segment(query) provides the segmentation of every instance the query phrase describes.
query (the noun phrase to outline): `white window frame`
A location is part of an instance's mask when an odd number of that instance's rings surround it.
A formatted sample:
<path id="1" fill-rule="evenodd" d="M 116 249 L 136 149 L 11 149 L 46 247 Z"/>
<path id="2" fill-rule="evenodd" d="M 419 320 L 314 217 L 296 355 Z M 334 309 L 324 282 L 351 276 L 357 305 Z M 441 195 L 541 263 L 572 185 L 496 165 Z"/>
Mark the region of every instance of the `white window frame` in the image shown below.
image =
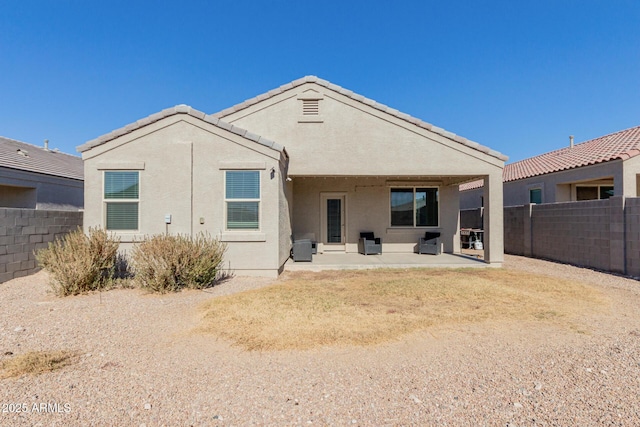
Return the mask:
<path id="1" fill-rule="evenodd" d="M 103 222 L 105 230 L 117 233 L 134 233 L 140 231 L 141 217 L 140 197 L 141 191 L 141 175 L 139 170 L 103 170 L 102 179 Z M 134 199 L 107 199 L 105 194 L 106 190 L 106 173 L 131 173 L 137 173 L 138 189 L 138 197 Z M 111 203 L 113 204 L 124 203 L 137 203 L 138 208 L 137 223 L 137 229 L 107 229 L 107 205 Z"/>
<path id="2" fill-rule="evenodd" d="M 440 228 L 441 209 L 440 198 L 440 186 L 426 185 L 422 186 L 418 185 L 413 185 L 411 186 L 394 186 L 389 189 L 388 209 L 389 219 L 389 228 L 394 229 L 431 229 Z M 392 201 L 391 199 L 393 190 L 400 190 L 404 189 L 413 189 L 413 226 L 403 225 L 392 225 L 391 205 Z M 437 189 L 437 225 L 431 225 L 423 226 L 416 225 L 416 189 Z"/>
<path id="3" fill-rule="evenodd" d="M 224 171 L 223 187 L 224 197 L 224 212 L 223 216 L 224 220 L 224 226 L 225 232 L 235 233 L 236 232 L 244 233 L 251 232 L 260 232 L 262 228 L 262 196 L 263 192 L 262 187 L 262 175 L 260 170 L 248 169 L 229 169 Z M 227 172 L 256 172 L 258 175 L 258 188 L 260 197 L 256 199 L 231 199 L 227 197 Z M 258 202 L 258 228 L 228 228 L 228 202 Z"/>

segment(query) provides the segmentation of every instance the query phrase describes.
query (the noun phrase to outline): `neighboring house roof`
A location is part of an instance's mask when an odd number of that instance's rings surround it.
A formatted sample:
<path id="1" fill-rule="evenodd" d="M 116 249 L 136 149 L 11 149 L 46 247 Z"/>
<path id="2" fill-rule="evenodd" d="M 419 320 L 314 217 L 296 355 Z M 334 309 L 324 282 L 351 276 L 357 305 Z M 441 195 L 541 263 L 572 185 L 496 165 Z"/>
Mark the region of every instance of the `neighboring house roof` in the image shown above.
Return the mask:
<path id="1" fill-rule="evenodd" d="M 572 147 L 567 147 L 506 165 L 503 171 L 503 181 L 507 182 L 584 166 L 591 165 L 618 159 L 624 160 L 640 154 L 640 126 L 639 126 L 576 144 Z"/>
<path id="2" fill-rule="evenodd" d="M 503 170 L 503 183 L 517 180 L 575 168 L 602 163 L 613 160 L 625 160 L 640 155 L 640 126 L 639 126 L 600 137 L 550 152 L 546 153 L 506 165 Z M 462 191 L 480 188 L 483 186 L 483 179 L 459 185 L 459 189 Z"/>
<path id="3" fill-rule="evenodd" d="M 307 76 L 298 79 L 238 104 L 212 115 L 215 117 L 221 118 L 246 108 L 306 83 L 314 83 L 336 92 L 374 108 L 399 118 L 417 126 L 423 128 L 459 143 L 472 148 L 506 162 L 508 157 L 496 151 L 448 131 L 394 109 L 334 84 L 314 76 Z"/>
<path id="4" fill-rule="evenodd" d="M 227 123 L 212 115 L 208 115 L 187 105 L 181 104 L 173 107 L 168 108 L 101 136 L 77 147 L 78 152 L 84 152 L 124 135 L 168 117 L 179 114 L 186 114 L 204 121 L 222 129 L 229 131 L 247 139 L 283 153 L 286 156 L 288 156 L 284 147 L 268 139 L 252 133 L 237 126 Z"/>
<path id="5" fill-rule="evenodd" d="M 84 173 L 83 162 L 80 157 L 60 152 L 56 150 L 49 150 L 42 147 L 3 137 L 0 137 L 0 164 L 2 167 L 79 180 L 84 180 Z"/>
<path id="6" fill-rule="evenodd" d="M 484 186 L 484 180 L 480 179 L 482 180 L 477 180 L 470 182 L 464 183 L 459 185 L 459 191 L 465 191 L 474 189 L 483 188 Z"/>

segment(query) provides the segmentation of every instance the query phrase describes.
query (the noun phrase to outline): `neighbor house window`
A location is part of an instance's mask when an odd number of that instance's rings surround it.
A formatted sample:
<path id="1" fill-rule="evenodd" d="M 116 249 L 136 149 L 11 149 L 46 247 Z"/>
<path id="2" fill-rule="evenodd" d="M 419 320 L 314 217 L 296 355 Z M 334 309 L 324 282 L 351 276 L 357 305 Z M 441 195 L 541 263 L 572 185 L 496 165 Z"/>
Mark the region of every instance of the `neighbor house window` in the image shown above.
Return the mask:
<path id="1" fill-rule="evenodd" d="M 542 202 L 542 189 L 538 188 L 534 189 L 530 189 L 529 192 L 529 203 L 541 204 Z"/>
<path id="2" fill-rule="evenodd" d="M 260 191 L 260 176 L 259 171 L 226 171 L 225 180 L 226 225 L 227 230 L 259 230 Z"/>
<path id="3" fill-rule="evenodd" d="M 106 214 L 106 230 L 138 230 L 139 222 L 139 172 L 135 171 L 104 171 L 104 198 Z"/>
<path id="4" fill-rule="evenodd" d="M 614 192 L 614 186 L 576 186 L 576 200 L 579 201 L 588 200 L 607 199 L 613 196 Z"/>
<path id="5" fill-rule="evenodd" d="M 391 226 L 406 227 L 438 227 L 438 188 L 397 188 L 391 190 L 390 200 L 391 220 Z"/>

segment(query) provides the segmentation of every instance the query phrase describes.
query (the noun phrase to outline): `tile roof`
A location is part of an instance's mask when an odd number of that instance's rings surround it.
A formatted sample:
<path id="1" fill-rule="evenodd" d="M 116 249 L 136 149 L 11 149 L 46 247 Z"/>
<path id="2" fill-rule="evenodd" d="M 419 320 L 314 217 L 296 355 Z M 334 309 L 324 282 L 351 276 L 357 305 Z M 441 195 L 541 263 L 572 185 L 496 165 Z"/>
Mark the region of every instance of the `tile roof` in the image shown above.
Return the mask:
<path id="1" fill-rule="evenodd" d="M 215 117 L 222 118 L 236 112 L 249 107 L 255 104 L 306 83 L 314 83 L 329 89 L 381 111 L 385 112 L 417 126 L 428 130 L 464 145 L 472 148 L 506 162 L 508 157 L 496 151 L 460 136 L 406 114 L 346 89 L 315 76 L 306 76 L 298 79 L 262 94 L 219 112 L 212 115 Z"/>
<path id="2" fill-rule="evenodd" d="M 506 165 L 503 172 L 503 181 L 507 182 L 545 174 L 620 159 L 624 160 L 640 154 L 640 126 L 617 132 L 577 144 L 572 147 L 567 147 Z"/>
<path id="3" fill-rule="evenodd" d="M 576 144 L 572 147 L 568 146 L 557 150 L 505 165 L 503 172 L 503 182 L 507 182 L 546 174 L 620 159 L 623 160 L 640 155 L 640 126 L 638 126 Z M 483 181 L 479 180 L 459 185 L 460 192 L 483 187 Z"/>
<path id="4" fill-rule="evenodd" d="M 42 147 L 3 137 L 0 137 L 0 166 L 14 169 L 80 180 L 84 180 L 84 173 L 83 162 L 81 158 L 73 155 L 67 154 L 53 150 L 47 150 Z"/>
<path id="5" fill-rule="evenodd" d="M 208 115 L 187 105 L 181 104 L 173 107 L 168 108 L 101 136 L 77 147 L 78 152 L 84 152 L 101 145 L 118 137 L 132 132 L 147 125 L 154 123 L 167 117 L 179 114 L 186 114 L 204 121 L 213 125 L 231 132 L 252 141 L 281 152 L 287 155 L 285 148 L 281 145 L 274 142 L 268 139 L 252 133 L 246 130 L 231 124 L 227 123 L 212 115 Z"/>
<path id="6" fill-rule="evenodd" d="M 465 191 L 474 189 L 483 188 L 484 186 L 484 180 L 480 179 L 481 180 L 476 180 L 471 182 L 467 182 L 459 185 L 459 191 Z"/>

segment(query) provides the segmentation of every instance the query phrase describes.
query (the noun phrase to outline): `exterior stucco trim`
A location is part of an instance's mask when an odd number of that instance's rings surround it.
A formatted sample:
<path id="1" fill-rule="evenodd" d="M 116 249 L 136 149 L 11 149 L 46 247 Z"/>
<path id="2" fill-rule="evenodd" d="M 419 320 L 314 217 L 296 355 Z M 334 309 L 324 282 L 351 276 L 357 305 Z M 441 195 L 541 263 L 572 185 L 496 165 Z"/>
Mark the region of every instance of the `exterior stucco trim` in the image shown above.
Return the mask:
<path id="1" fill-rule="evenodd" d="M 145 170 L 145 162 L 102 162 L 97 165 L 97 170 Z"/>
<path id="2" fill-rule="evenodd" d="M 237 161 L 219 161 L 219 170 L 262 170 L 266 169 L 266 162 Z"/>

